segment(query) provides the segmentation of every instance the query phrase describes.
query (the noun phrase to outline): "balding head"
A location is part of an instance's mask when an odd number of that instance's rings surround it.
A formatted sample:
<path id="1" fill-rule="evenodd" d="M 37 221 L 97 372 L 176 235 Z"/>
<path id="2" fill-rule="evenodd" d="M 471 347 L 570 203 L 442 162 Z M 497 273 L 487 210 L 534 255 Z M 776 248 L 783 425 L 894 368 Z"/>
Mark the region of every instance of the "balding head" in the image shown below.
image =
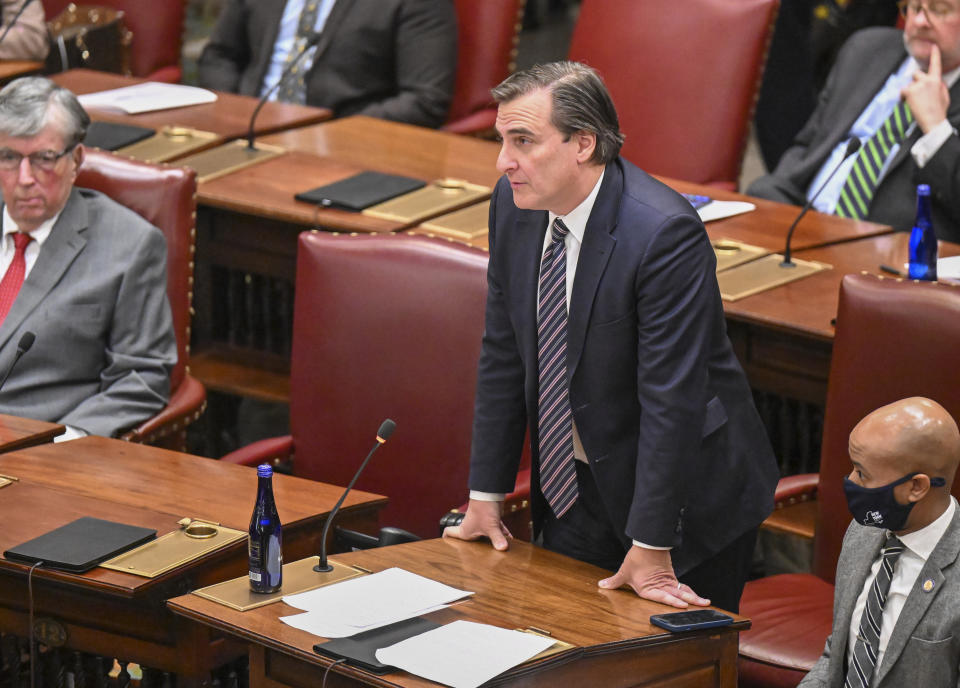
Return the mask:
<path id="1" fill-rule="evenodd" d="M 898 487 L 896 493 L 899 503 L 917 502 L 910 520 L 910 531 L 926 525 L 940 515 L 948 504 L 950 491 L 960 458 L 960 432 L 955 421 L 944 408 L 932 400 L 914 396 L 882 407 L 871 413 L 858 423 L 850 435 L 849 450 L 854 469 L 850 479 L 866 487 L 873 488 L 888 484 L 912 473 L 920 474 L 917 478 Z M 943 477 L 946 485 L 941 488 L 930 489 L 929 478 Z"/>

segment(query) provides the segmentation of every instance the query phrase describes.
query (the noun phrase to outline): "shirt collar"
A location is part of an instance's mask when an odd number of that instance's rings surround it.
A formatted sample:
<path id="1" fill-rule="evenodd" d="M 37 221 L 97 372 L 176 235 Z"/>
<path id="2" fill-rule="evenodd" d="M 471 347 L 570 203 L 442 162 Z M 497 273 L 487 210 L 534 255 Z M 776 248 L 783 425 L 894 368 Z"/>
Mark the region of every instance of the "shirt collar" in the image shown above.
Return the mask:
<path id="1" fill-rule="evenodd" d="M 952 88 L 960 76 L 960 65 L 952 70 L 943 74 L 942 75 L 942 81 L 944 82 L 948 89 Z M 909 66 L 907 71 L 911 75 L 915 72 L 920 70 L 921 68 L 919 64 L 913 57 L 908 55 L 907 59 Z"/>
<path id="2" fill-rule="evenodd" d="M 35 230 L 29 233 L 39 248 L 49 236 L 50 232 L 62 213 L 62 209 L 56 215 L 44 222 Z M 4 203 L 2 216 L 3 240 L 5 241 L 7 236 L 19 231 L 18 226 L 8 213 L 8 206 Z"/>
<path id="3" fill-rule="evenodd" d="M 586 225 L 599 192 L 605 173 L 605 167 L 598 180 L 588 196 L 575 208 L 569 213 L 565 215 L 559 216 L 552 212 L 548 212 L 549 221 L 547 227 L 552 227 L 554 221 L 558 216 L 568 229 L 570 234 L 580 243 L 582 244 Z"/>
<path id="4" fill-rule="evenodd" d="M 942 515 L 925 527 L 913 532 L 899 537 L 902 543 L 922 559 L 926 561 L 946 531 L 950 524 L 957 506 L 955 497 L 951 496 L 949 505 Z"/>

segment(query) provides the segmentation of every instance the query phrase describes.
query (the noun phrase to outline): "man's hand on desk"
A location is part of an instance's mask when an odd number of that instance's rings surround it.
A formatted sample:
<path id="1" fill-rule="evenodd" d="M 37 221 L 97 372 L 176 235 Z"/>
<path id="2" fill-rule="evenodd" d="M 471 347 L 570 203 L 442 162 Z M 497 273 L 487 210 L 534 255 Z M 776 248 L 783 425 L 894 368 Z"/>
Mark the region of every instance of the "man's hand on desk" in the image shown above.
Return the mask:
<path id="1" fill-rule="evenodd" d="M 914 81 L 901 91 L 901 95 L 908 104 L 921 131 L 925 134 L 945 120 L 950 102 L 949 91 L 942 80 L 941 65 L 941 56 L 938 46 L 934 44 L 931 48 L 930 61 L 927 71 L 918 71 L 914 73 Z"/>
<path id="2" fill-rule="evenodd" d="M 684 609 L 690 604 L 701 606 L 709 605 L 710 601 L 699 596 L 687 585 L 679 583 L 673 571 L 670 551 L 649 549 L 634 545 L 630 548 L 620 568 L 616 574 L 599 582 L 599 587 L 606 589 L 616 589 L 626 584 L 630 586 L 640 597 Z"/>
<path id="3" fill-rule="evenodd" d="M 449 526 L 444 529 L 443 537 L 450 537 L 465 540 L 474 540 L 484 537 L 489 538 L 494 548 L 498 550 L 506 550 L 509 546 L 508 539 L 513 537 L 502 521 L 501 516 L 503 503 L 496 501 L 485 501 L 471 499 L 468 504 L 468 509 L 461 524 L 457 526 Z"/>

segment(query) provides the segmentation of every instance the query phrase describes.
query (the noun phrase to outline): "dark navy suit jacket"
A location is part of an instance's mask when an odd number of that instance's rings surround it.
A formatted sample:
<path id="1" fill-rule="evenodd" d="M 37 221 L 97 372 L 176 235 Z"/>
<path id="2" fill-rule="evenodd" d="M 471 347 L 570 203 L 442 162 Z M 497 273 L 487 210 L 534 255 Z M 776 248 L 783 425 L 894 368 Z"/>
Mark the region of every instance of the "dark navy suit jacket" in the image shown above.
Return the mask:
<path id="1" fill-rule="evenodd" d="M 632 538 L 650 545 L 673 547 L 674 569 L 681 575 L 760 522 L 771 512 L 778 470 L 743 373 L 729 343 L 715 273 L 715 257 L 700 219 L 686 200 L 627 161 L 619 159 L 609 164 L 585 231 L 572 292 L 568 328 L 568 369 L 571 403 L 576 425 L 610 519 L 627 548 Z M 537 281 L 548 212 L 517 209 L 507 179 L 501 179 L 492 196 L 490 215 L 490 254 L 486 322 L 479 370 L 469 487 L 479 491 L 506 492 L 512 490 L 528 420 L 533 451 L 533 514 L 537 531 L 547 507 L 537 486 Z"/>

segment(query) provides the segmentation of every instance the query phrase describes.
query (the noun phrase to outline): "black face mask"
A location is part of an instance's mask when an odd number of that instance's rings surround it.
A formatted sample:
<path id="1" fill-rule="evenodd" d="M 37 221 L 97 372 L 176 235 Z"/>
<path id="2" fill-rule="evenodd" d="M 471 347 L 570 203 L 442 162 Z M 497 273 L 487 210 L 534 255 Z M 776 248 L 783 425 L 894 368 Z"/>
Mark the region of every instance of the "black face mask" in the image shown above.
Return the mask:
<path id="1" fill-rule="evenodd" d="M 849 508 L 855 520 L 862 525 L 884 528 L 894 531 L 902 530 L 915 503 L 899 504 L 894 497 L 894 488 L 916 476 L 920 472 L 913 472 L 889 484 L 874 488 L 865 488 L 844 477 L 844 490 Z M 945 486 L 945 478 L 931 478 L 931 487 Z"/>

